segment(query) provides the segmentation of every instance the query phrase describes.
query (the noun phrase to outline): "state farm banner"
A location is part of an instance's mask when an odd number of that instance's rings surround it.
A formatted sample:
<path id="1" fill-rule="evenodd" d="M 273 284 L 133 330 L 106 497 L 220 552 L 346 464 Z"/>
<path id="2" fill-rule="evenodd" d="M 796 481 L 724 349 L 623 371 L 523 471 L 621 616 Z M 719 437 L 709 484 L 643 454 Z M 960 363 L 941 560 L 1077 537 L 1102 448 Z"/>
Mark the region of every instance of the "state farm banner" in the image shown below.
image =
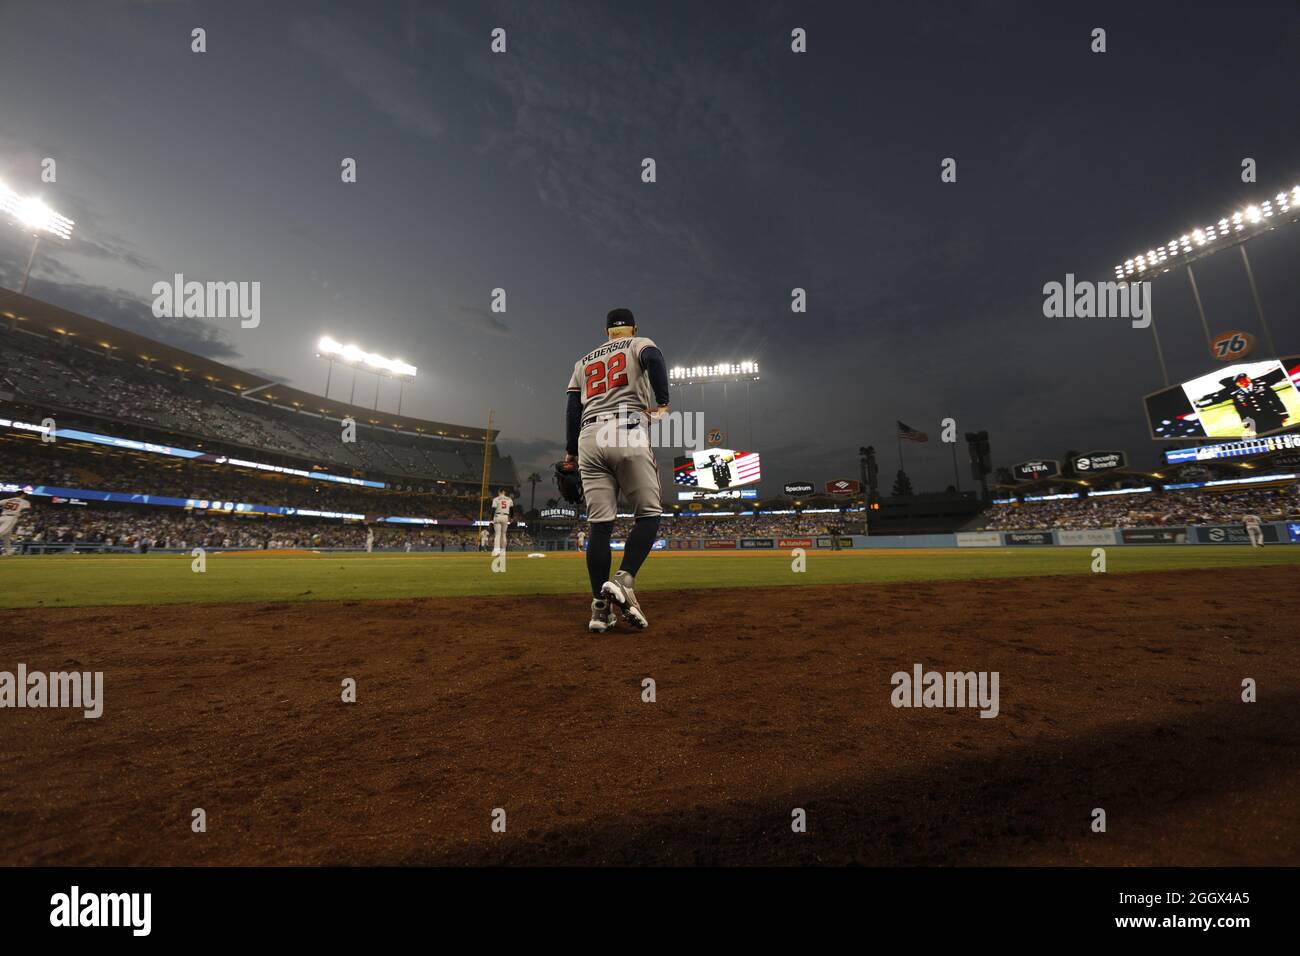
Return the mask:
<path id="1" fill-rule="evenodd" d="M 778 540 L 778 547 L 783 548 L 808 548 L 813 546 L 814 542 L 812 538 L 783 538 Z"/>
<path id="2" fill-rule="evenodd" d="M 1003 545 L 1000 532 L 985 531 L 983 532 L 956 532 L 956 544 L 960 547 L 995 547 Z"/>
<path id="3" fill-rule="evenodd" d="M 1092 529 L 1088 530 L 1070 530 L 1057 532 L 1058 543 L 1062 545 L 1111 545 L 1119 543 L 1115 529 Z"/>
<path id="4" fill-rule="evenodd" d="M 1120 529 L 1121 541 L 1126 544 L 1186 544 L 1188 539 L 1188 531 L 1184 526 L 1175 528 L 1130 528 Z"/>

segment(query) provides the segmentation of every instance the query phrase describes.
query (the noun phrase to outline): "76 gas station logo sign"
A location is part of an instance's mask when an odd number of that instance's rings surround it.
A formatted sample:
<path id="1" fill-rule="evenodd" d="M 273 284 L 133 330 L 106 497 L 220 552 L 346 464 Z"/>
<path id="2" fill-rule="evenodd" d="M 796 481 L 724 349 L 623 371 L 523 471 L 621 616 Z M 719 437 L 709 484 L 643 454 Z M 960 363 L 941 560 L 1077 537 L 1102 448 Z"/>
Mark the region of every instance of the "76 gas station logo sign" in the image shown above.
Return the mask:
<path id="1" fill-rule="evenodd" d="M 1256 339 L 1251 334 L 1236 330 L 1222 333 L 1213 339 L 1210 346 L 1211 355 L 1218 361 L 1227 362 L 1237 361 L 1248 357 L 1254 349 Z"/>

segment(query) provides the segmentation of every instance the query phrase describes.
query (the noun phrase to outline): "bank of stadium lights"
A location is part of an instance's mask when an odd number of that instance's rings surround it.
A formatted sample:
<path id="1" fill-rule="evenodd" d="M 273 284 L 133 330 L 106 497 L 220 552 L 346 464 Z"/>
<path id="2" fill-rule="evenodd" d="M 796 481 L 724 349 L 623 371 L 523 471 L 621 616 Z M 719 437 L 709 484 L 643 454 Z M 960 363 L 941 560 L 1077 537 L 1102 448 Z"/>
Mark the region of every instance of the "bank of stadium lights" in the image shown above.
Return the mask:
<path id="1" fill-rule="evenodd" d="M 757 381 L 759 377 L 759 367 L 757 361 L 748 360 L 739 362 L 724 362 L 713 365 L 677 366 L 669 370 L 669 381 L 681 384 L 695 384 L 713 382 L 744 381 Z"/>
<path id="2" fill-rule="evenodd" d="M 353 344 L 344 345 L 325 335 L 318 341 L 317 350 L 320 355 L 345 364 L 364 367 L 368 370 L 378 373 L 384 373 L 396 377 L 414 378 L 417 372 L 415 367 L 399 359 L 389 359 L 375 353 L 370 353 Z"/>
<path id="3" fill-rule="evenodd" d="M 405 382 L 414 378 L 417 373 L 416 367 L 398 359 L 390 359 L 375 353 L 370 353 L 353 344 L 345 345 L 328 336 L 322 336 L 317 343 L 317 356 L 328 359 L 329 364 L 324 395 L 328 398 L 333 367 L 336 362 L 352 367 L 354 371 L 349 404 L 355 404 L 355 370 L 359 369 L 376 374 L 375 402 L 374 409 L 378 408 L 379 376 L 385 376 L 397 379 L 399 383 L 399 398 L 397 414 L 401 414 Z"/>
<path id="4" fill-rule="evenodd" d="M 1260 203 L 1249 205 L 1213 223 L 1193 230 L 1132 258 L 1115 267 L 1116 278 L 1122 281 L 1141 278 L 1150 278 L 1196 260 L 1206 255 L 1240 243 L 1285 221 L 1294 221 L 1300 217 L 1300 184 Z"/>
<path id="5" fill-rule="evenodd" d="M 33 235 L 33 244 L 26 266 L 20 292 L 25 293 L 38 246 L 42 238 L 51 237 L 65 242 L 71 239 L 75 222 L 51 210 L 38 196 L 22 197 L 4 183 L 0 182 L 0 211 L 21 229 Z"/>

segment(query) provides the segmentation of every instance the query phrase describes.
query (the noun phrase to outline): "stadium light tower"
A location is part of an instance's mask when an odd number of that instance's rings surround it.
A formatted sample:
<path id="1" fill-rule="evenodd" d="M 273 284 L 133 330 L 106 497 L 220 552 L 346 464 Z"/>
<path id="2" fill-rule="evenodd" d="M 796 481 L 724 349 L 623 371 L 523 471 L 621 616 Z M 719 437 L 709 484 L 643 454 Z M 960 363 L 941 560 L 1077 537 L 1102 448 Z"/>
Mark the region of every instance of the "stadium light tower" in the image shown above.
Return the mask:
<path id="1" fill-rule="evenodd" d="M 376 353 L 370 353 L 353 344 L 344 345 L 329 336 L 322 336 L 317 343 L 317 357 L 329 359 L 325 392 L 327 399 L 334 365 L 337 362 L 353 369 L 352 389 L 349 404 L 355 404 L 356 373 L 358 369 L 370 372 L 376 376 L 376 384 L 374 408 L 378 407 L 380 377 L 396 378 L 399 383 L 399 400 L 397 414 L 401 414 L 405 382 L 415 377 L 418 369 L 402 360 L 387 358 Z"/>
<path id="2" fill-rule="evenodd" d="M 725 361 L 710 365 L 678 366 L 669 369 L 669 381 L 671 386 L 682 387 L 692 385 L 700 385 L 701 413 L 704 406 L 706 385 L 721 383 L 723 398 L 724 430 L 729 430 L 726 420 L 728 410 L 727 399 L 727 384 L 744 383 L 746 387 L 745 397 L 746 415 L 749 427 L 749 444 L 752 450 L 752 411 L 750 403 L 750 385 L 760 379 L 758 362 L 754 360 L 737 361 Z"/>
<path id="3" fill-rule="evenodd" d="M 1191 263 L 1235 245 L 1240 249 L 1254 304 L 1269 351 L 1274 356 L 1277 352 L 1262 307 L 1246 247 L 1248 240 L 1286 223 L 1300 220 L 1300 184 L 1261 202 L 1247 205 L 1213 222 L 1192 229 L 1162 245 L 1127 259 L 1113 269 L 1119 282 L 1155 280 L 1161 274 L 1186 267 L 1198 314 L 1209 345 L 1211 337 Z M 1151 324 L 1165 385 L 1169 384 L 1158 336 L 1153 319 Z"/>
<path id="4" fill-rule="evenodd" d="M 75 222 L 53 211 L 38 196 L 21 197 L 4 183 L 0 183 L 0 211 L 19 228 L 33 236 L 33 242 L 19 292 L 25 294 L 35 257 L 42 237 L 51 237 L 65 242 L 71 239 Z"/>

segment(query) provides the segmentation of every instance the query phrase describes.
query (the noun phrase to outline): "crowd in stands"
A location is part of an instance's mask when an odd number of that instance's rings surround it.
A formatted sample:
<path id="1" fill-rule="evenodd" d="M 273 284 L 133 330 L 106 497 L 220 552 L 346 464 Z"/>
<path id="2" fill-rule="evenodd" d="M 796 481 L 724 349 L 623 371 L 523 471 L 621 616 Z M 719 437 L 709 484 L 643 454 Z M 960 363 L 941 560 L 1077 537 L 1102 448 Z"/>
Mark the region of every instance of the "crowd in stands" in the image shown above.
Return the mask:
<path id="1" fill-rule="evenodd" d="M 333 548 L 364 549 L 372 529 L 374 550 L 478 550 L 479 529 L 435 526 L 395 527 L 287 518 L 237 517 L 169 509 L 37 507 L 25 512 L 18 529 L 17 540 L 36 546 L 59 543 L 149 551 L 159 549 L 310 549 Z"/>
<path id="2" fill-rule="evenodd" d="M 0 332 L 0 391 L 11 391 L 19 401 L 61 406 L 120 421 L 157 428 L 176 435 L 192 435 L 318 461 L 374 474 L 451 481 L 475 481 L 482 473 L 482 447 L 434 436 L 400 435 L 358 422 L 355 442 L 342 442 L 340 422 L 305 413 L 297 413 L 199 382 L 182 379 L 174 370 L 147 367 L 72 343 L 64 344 L 18 330 Z M 492 471 L 511 485 L 517 484 L 511 459 L 497 458 Z"/>
<path id="3" fill-rule="evenodd" d="M 62 488 L 238 502 L 367 515 L 400 515 L 430 517 L 477 517 L 478 496 L 453 495 L 451 485 L 434 486 L 435 492 L 359 488 L 350 485 L 254 471 L 231 466 L 125 453 L 80 453 L 58 443 L 44 444 L 31 441 L 0 441 L 0 481 L 48 485 Z"/>
<path id="4" fill-rule="evenodd" d="M 1006 531 L 1045 529 L 1076 530 L 1191 524 L 1238 524 L 1246 514 L 1254 514 L 1264 521 L 1279 520 L 1300 514 L 1300 483 L 1278 489 L 1252 489 L 1235 491 L 1183 490 L 1171 492 L 1089 497 L 1051 501 L 993 505 L 985 514 L 982 526 L 985 530 Z"/>

